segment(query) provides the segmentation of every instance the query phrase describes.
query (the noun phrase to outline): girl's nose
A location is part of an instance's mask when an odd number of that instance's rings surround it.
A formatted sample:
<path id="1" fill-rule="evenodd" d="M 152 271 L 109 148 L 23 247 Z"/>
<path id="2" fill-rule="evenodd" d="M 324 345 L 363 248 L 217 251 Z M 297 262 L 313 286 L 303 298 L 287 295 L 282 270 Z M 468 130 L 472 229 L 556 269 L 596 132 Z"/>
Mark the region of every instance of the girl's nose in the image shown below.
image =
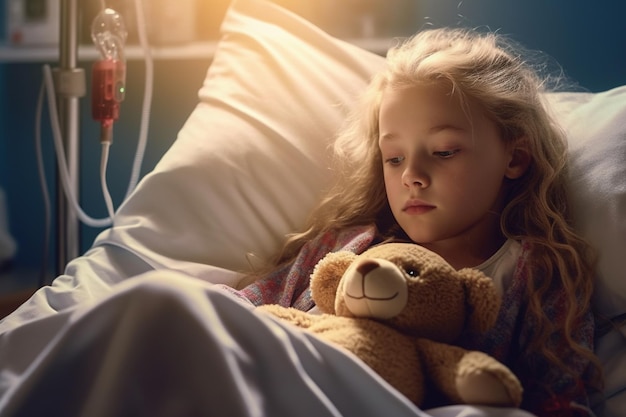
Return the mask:
<path id="1" fill-rule="evenodd" d="M 403 183 L 406 187 L 411 188 L 411 187 L 426 188 L 430 185 L 430 180 L 429 176 L 426 171 L 424 164 L 414 162 L 408 165 L 402 176 Z"/>

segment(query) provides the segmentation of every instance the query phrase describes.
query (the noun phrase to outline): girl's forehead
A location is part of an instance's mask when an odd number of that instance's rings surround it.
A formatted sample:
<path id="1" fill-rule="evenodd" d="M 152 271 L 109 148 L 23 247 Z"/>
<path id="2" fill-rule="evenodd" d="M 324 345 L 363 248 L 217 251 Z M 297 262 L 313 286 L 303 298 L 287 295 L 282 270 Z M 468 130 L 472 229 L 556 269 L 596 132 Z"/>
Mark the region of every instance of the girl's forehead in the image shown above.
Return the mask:
<path id="1" fill-rule="evenodd" d="M 438 83 L 431 83 L 427 84 L 419 84 L 411 86 L 393 87 L 386 88 L 381 95 L 380 110 L 379 117 L 392 119 L 403 117 L 424 117 L 430 119 L 437 119 L 450 118 L 469 121 L 482 113 L 482 108 L 473 101 L 467 99 L 456 90 L 447 85 Z"/>
<path id="2" fill-rule="evenodd" d="M 437 102 L 437 104 L 445 104 L 454 107 L 459 107 L 465 100 L 463 99 L 464 95 L 457 89 L 447 83 L 425 82 L 423 83 L 417 83 L 410 85 L 389 85 L 381 92 L 381 106 L 390 105 L 394 104 L 399 101 L 403 101 L 432 100 Z"/>
<path id="3" fill-rule="evenodd" d="M 480 132 L 490 132 L 499 131 L 498 125 L 480 102 L 467 97 L 453 90 L 446 85 L 436 84 L 421 84 L 402 88 L 392 88 L 386 89 L 381 99 L 381 104 L 378 117 L 378 138 L 380 142 L 406 135 L 427 135 L 442 131 L 467 132 L 470 136 Z"/>

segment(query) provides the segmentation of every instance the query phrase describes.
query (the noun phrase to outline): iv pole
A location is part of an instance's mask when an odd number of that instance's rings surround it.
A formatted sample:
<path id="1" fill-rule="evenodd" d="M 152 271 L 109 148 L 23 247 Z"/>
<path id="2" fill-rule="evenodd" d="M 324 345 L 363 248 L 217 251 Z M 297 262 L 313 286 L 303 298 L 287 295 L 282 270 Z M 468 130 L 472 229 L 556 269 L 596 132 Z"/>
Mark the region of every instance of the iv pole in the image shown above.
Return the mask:
<path id="1" fill-rule="evenodd" d="M 74 181 L 71 185 L 78 200 L 79 166 L 78 162 L 79 154 L 79 98 L 85 95 L 86 87 L 84 71 L 77 67 L 78 43 L 78 13 L 77 0 L 61 0 L 60 9 L 59 69 L 55 69 L 55 84 L 57 95 L 59 114 L 59 121 L 64 142 L 70 176 Z M 79 224 L 76 212 L 67 201 L 60 179 L 61 174 L 57 173 L 56 187 L 57 191 L 56 199 L 57 213 L 56 231 L 57 235 L 56 246 L 57 255 L 56 264 L 56 276 L 62 274 L 67 263 L 78 256 L 79 250 Z"/>

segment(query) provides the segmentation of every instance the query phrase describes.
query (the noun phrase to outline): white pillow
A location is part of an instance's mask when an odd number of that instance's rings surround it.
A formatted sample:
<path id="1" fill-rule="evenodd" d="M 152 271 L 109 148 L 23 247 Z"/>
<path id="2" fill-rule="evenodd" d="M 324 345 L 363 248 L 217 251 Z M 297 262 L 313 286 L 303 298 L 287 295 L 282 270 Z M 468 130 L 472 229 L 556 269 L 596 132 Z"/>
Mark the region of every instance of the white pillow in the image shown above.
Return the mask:
<path id="1" fill-rule="evenodd" d="M 222 27 L 222 38 L 199 95 L 200 102 L 189 118 L 172 147 L 118 212 L 114 228 L 101 234 L 96 244 L 107 243 L 125 247 L 156 267 L 169 267 L 202 275 L 203 264 L 235 270 L 248 270 L 247 252 L 265 256 L 273 254 L 286 234 L 300 228 L 328 179 L 326 154 L 328 145 L 355 99 L 383 63 L 383 58 L 332 37 L 301 18 L 270 2 L 259 0 L 236 0 L 227 12 Z M 626 312 L 626 106 L 626 86 L 603 93 L 556 93 L 548 96 L 560 122 L 568 132 L 572 155 L 571 175 L 574 211 L 579 229 L 598 248 L 601 258 L 597 305 L 608 316 Z"/>
<path id="2" fill-rule="evenodd" d="M 552 107 L 555 111 L 557 118 L 567 132 L 570 154 L 570 187 L 573 213 L 576 227 L 598 251 L 599 259 L 594 305 L 598 312 L 610 318 L 626 313 L 626 85 L 601 93 L 558 93 L 547 96 Z M 611 331 L 596 340 L 595 350 L 604 367 L 606 403 L 599 402 L 594 410 L 600 417 L 621 417 L 626 407 L 626 326 L 622 324 L 621 329 Z"/>
<path id="3" fill-rule="evenodd" d="M 251 0 L 234 1 L 221 27 L 222 37 L 199 96 L 201 100 L 179 133 L 178 138 L 153 171 L 144 178 L 131 198 L 123 204 L 116 216 L 114 228 L 102 233 L 96 242 L 121 245 L 131 250 L 155 267 L 166 267 L 203 274 L 199 265 L 207 264 L 235 270 L 249 269 L 246 253 L 251 252 L 264 257 L 275 253 L 286 234 L 300 228 L 329 178 L 325 166 L 327 146 L 347 114 L 347 110 L 367 84 L 372 74 L 383 65 L 383 58 L 330 36 L 308 22 L 270 2 Z"/>
<path id="4" fill-rule="evenodd" d="M 570 188 L 573 212 L 577 230 L 597 249 L 599 257 L 598 271 L 599 280 L 596 286 L 595 304 L 599 312 L 609 317 L 626 313 L 626 85 L 601 93 L 561 93 L 553 95 L 552 101 L 553 107 L 557 112 L 558 119 L 567 132 L 570 154 Z"/>

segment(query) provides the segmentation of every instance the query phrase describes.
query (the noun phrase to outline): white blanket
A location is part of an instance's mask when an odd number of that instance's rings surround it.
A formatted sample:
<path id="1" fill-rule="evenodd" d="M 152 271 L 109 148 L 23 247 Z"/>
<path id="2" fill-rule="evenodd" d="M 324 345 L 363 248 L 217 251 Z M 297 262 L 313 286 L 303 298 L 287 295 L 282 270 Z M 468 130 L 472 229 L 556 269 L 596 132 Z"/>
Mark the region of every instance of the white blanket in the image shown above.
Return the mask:
<path id="1" fill-rule="evenodd" d="M 529 417 L 519 410 L 471 407 L 446 407 L 423 413 L 352 355 L 325 343 L 311 335 L 259 313 L 210 284 L 178 272 L 163 270 L 145 273 L 111 287 L 108 295 L 29 322 L 0 334 L 0 416 L 24 415 L 101 416 L 291 416 L 450 416 L 496 416 Z"/>

